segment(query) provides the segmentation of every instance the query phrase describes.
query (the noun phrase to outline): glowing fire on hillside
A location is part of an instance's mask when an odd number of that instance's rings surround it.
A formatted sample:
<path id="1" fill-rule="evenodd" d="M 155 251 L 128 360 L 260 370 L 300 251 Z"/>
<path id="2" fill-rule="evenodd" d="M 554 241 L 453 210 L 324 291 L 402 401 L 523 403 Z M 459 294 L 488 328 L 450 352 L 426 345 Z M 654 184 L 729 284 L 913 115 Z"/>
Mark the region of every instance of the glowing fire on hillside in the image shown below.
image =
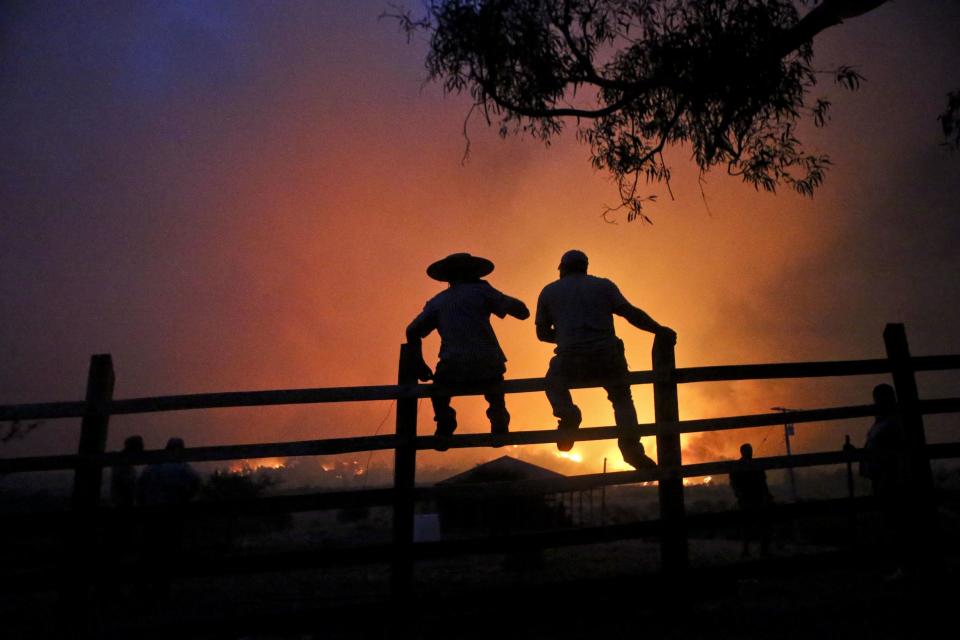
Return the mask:
<path id="1" fill-rule="evenodd" d="M 350 477 L 356 478 L 365 475 L 367 471 L 365 467 L 357 460 L 349 461 L 330 461 L 322 463 L 320 466 L 324 474 L 329 474 L 338 479 L 346 479 Z"/>
<path id="2" fill-rule="evenodd" d="M 269 470 L 279 470 L 287 467 L 287 460 L 282 458 L 263 458 L 265 459 L 241 460 L 233 461 L 228 468 L 231 473 L 254 473 L 262 469 Z"/>
<path id="3" fill-rule="evenodd" d="M 583 459 L 582 455 L 577 453 L 561 452 L 556 452 L 557 457 L 576 463 L 582 463 Z"/>

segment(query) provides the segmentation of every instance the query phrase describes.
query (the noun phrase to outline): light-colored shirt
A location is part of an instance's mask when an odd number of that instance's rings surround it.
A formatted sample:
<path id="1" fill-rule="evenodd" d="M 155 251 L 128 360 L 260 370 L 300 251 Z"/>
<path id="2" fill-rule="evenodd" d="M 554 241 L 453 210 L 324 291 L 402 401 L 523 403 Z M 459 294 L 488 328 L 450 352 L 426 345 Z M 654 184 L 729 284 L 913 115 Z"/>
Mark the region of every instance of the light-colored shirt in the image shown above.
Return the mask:
<path id="1" fill-rule="evenodd" d="M 613 317 L 614 310 L 629 303 L 611 280 L 586 274 L 571 273 L 549 284 L 542 291 L 537 302 L 536 324 L 555 327 L 556 353 L 569 352 L 587 352 L 616 345 Z"/>
<path id="2" fill-rule="evenodd" d="M 407 328 L 422 339 L 436 329 L 441 336 L 440 360 L 464 362 L 486 361 L 505 362 L 506 358 L 499 344 L 490 322 L 490 314 L 503 318 L 507 313 L 510 298 L 482 280 L 475 282 L 454 284 L 428 301 L 423 310 Z"/>

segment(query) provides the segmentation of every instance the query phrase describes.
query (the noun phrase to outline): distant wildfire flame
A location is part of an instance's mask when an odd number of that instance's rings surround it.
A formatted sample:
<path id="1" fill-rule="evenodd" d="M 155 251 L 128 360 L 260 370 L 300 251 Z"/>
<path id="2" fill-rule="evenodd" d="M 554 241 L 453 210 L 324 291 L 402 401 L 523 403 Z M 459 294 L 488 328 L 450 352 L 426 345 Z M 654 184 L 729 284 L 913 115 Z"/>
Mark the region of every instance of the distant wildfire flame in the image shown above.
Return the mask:
<path id="1" fill-rule="evenodd" d="M 565 459 L 571 461 L 575 463 L 582 463 L 583 459 L 582 455 L 577 453 L 561 452 L 557 452 L 556 455 L 560 458 Z"/>
<path id="2" fill-rule="evenodd" d="M 338 479 L 345 479 L 349 477 L 359 477 L 367 474 L 367 469 L 357 460 L 349 461 L 329 461 L 321 463 L 321 468 L 324 473 L 334 474 L 334 477 Z"/>
<path id="3" fill-rule="evenodd" d="M 230 473 L 242 473 L 255 472 L 261 469 L 276 470 L 286 468 L 287 464 L 287 460 L 280 458 L 264 458 L 266 459 L 242 460 L 234 461 L 229 467 Z"/>

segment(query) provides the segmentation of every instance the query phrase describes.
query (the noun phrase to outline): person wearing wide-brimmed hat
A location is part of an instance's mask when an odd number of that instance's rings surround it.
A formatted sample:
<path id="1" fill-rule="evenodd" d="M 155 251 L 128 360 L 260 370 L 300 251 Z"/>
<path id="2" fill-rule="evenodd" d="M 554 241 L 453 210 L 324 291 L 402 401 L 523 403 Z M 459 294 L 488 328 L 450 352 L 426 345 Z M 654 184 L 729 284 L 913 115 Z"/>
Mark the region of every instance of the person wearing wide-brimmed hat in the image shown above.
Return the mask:
<path id="1" fill-rule="evenodd" d="M 506 359 L 490 323 L 490 314 L 503 318 L 508 315 L 522 320 L 529 317 L 530 312 L 524 303 L 497 290 L 482 278 L 493 271 L 494 265 L 490 260 L 465 253 L 454 253 L 430 265 L 427 270 L 427 275 L 436 280 L 449 283 L 449 287 L 429 300 L 422 311 L 406 329 L 407 341 L 419 352 L 422 339 L 437 329 L 441 338 L 439 360 L 434 374 L 420 356 L 418 376 L 420 380 L 432 380 L 440 387 L 474 384 L 495 386 L 503 380 Z M 432 400 L 436 422 L 437 448 L 442 450 L 447 447 L 443 440 L 453 434 L 457 425 L 456 414 L 449 395 L 433 395 Z M 489 405 L 487 412 L 493 434 L 504 434 L 508 432 L 510 417 L 505 405 L 504 394 L 494 388 L 485 397 Z"/>
<path id="2" fill-rule="evenodd" d="M 535 321 L 538 340 L 557 345 L 546 376 L 546 393 L 554 414 L 559 420 L 558 427 L 561 434 L 557 446 L 562 451 L 569 451 L 574 445 L 574 435 L 582 419 L 580 410 L 572 401 L 570 386 L 582 381 L 605 379 L 612 381 L 604 386 L 614 410 L 616 424 L 621 433 L 618 444 L 625 461 L 636 468 L 654 466 L 639 439 L 625 434 L 637 427 L 637 416 L 629 385 L 624 378 L 628 372 L 623 343 L 614 332 L 613 315 L 619 315 L 638 328 L 676 341 L 676 335 L 673 330 L 658 323 L 642 310 L 630 304 L 612 281 L 587 274 L 588 259 L 585 253 L 574 249 L 563 254 L 558 267 L 560 278 L 544 287 L 538 299 Z"/>

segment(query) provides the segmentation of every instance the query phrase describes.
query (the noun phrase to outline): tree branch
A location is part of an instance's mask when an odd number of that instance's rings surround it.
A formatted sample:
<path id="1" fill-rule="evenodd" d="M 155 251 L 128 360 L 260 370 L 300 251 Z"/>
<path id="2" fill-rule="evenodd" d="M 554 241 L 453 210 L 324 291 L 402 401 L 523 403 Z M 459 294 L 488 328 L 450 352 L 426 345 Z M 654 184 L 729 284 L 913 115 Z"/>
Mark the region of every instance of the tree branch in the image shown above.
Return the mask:
<path id="1" fill-rule="evenodd" d="M 571 16 L 569 0 L 565 0 L 564 5 L 564 14 L 561 22 L 556 24 L 572 54 L 577 61 L 585 75 L 585 81 L 605 89 L 626 90 L 631 88 L 631 84 L 614 80 L 601 76 L 596 70 L 590 58 L 579 49 L 570 31 Z"/>
<path id="2" fill-rule="evenodd" d="M 821 32 L 828 28 L 841 24 L 844 20 L 860 16 L 873 10 L 886 3 L 889 0 L 825 0 L 804 16 L 794 27 L 777 38 L 775 51 L 779 58 L 787 55 L 812 39 Z"/>
<path id="3" fill-rule="evenodd" d="M 485 96 L 489 98 L 502 109 L 530 118 L 541 118 L 572 117 L 588 119 L 599 119 L 617 112 L 628 104 L 634 96 L 624 94 L 620 99 L 600 109 L 582 109 L 569 107 L 559 108 L 540 108 L 526 107 L 513 103 L 498 95 L 493 86 L 489 81 L 478 77 L 477 80 L 483 90 Z"/>

